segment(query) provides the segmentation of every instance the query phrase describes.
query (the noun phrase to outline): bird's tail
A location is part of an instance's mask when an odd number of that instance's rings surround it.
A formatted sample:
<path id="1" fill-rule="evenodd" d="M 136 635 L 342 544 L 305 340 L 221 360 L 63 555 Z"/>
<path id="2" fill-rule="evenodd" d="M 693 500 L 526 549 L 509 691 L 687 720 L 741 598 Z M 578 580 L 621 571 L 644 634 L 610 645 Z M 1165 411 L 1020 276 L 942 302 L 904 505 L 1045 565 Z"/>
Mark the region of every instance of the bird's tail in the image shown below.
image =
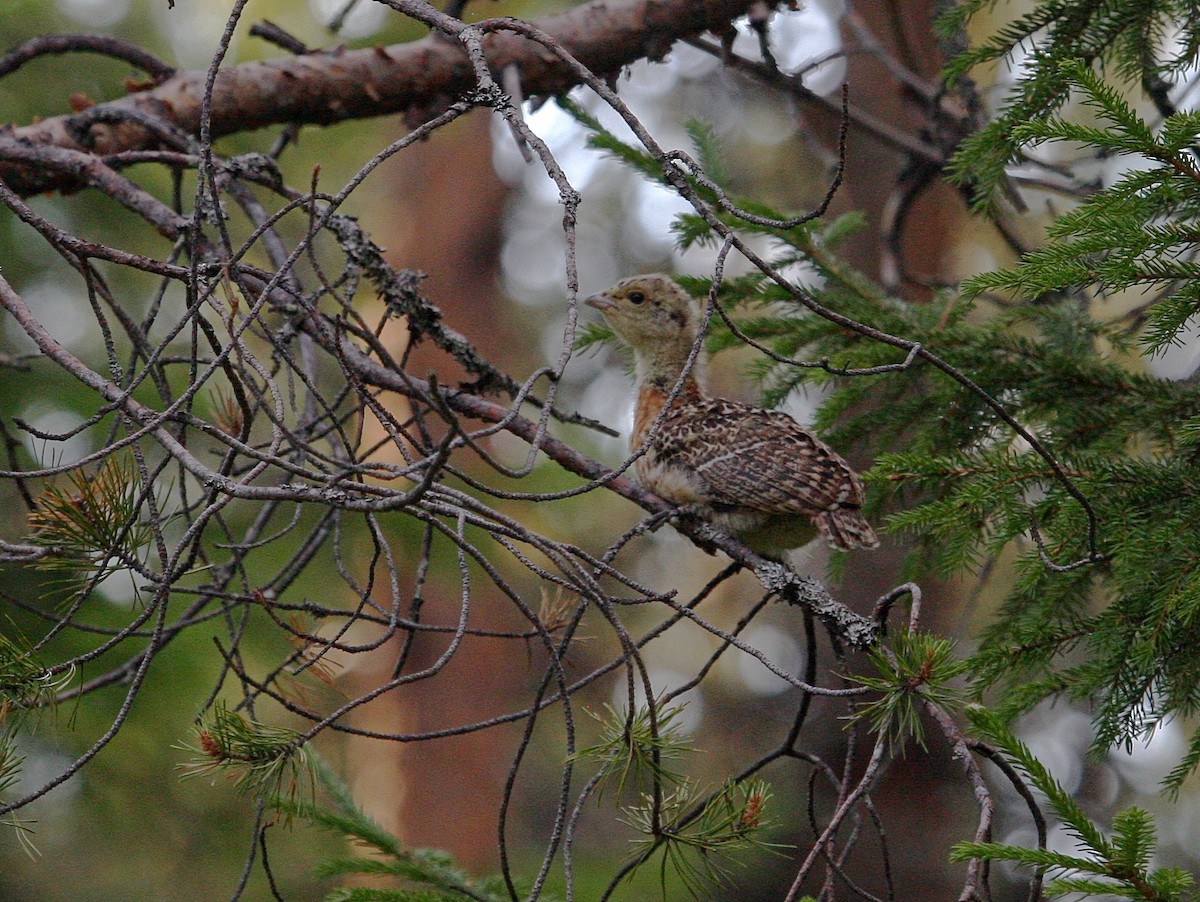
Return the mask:
<path id="1" fill-rule="evenodd" d="M 879 540 L 873 528 L 861 515 L 857 508 L 839 508 L 821 512 L 813 521 L 822 536 L 831 547 L 842 550 L 847 550 L 857 547 L 872 549 L 879 545 Z"/>

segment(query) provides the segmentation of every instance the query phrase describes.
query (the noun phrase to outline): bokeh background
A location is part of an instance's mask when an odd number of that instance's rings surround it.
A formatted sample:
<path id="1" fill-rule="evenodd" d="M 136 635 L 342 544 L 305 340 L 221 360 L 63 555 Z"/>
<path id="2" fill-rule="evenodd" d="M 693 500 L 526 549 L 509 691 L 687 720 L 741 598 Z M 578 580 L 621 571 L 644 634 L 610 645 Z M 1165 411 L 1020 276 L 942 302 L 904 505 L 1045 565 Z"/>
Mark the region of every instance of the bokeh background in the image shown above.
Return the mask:
<path id="1" fill-rule="evenodd" d="M 29 854 L 11 829 L 0 829 L 0 899 L 33 902 L 232 898 L 253 848 L 252 805 L 221 780 L 180 778 L 194 722 L 218 670 L 210 638 L 195 632 L 163 653 L 122 732 L 82 773 L 29 808 L 37 854 Z M 396 265 L 424 271 L 426 292 L 487 357 L 518 377 L 558 356 L 565 322 L 564 239 L 557 190 L 538 167 L 525 163 L 503 123 L 479 110 L 382 165 L 346 205 Z M 783 208 L 805 211 L 820 203 L 836 166 L 836 105 L 841 83 L 849 80 L 852 100 L 899 132 L 920 130 L 898 84 L 866 50 L 864 35 L 880 35 L 924 80 L 935 77 L 946 50 L 930 37 L 928 4 L 821 0 L 780 16 L 771 28 L 778 64 L 827 105 L 747 79 L 699 48 L 678 44 L 663 61 L 633 65 L 616 83 L 622 95 L 663 146 L 689 147 L 688 120 L 704 119 L 721 139 L 732 188 Z M 519 724 L 409 746 L 322 735 L 316 745 L 376 819 L 415 846 L 444 847 L 475 874 L 496 872 L 496 808 L 521 728 Z M 879 242 L 907 159 L 879 135 L 855 129 L 848 144 L 846 181 L 832 212 L 862 211 L 867 223 L 845 254 L 899 296 L 920 304 L 939 286 L 1008 260 L 992 225 L 969 217 L 959 195 L 935 179 L 914 200 L 894 248 Z M 583 127 L 551 101 L 526 112 L 582 196 L 577 253 L 584 295 L 635 271 L 711 274 L 711 252 L 678 252 L 670 227 L 681 199 L 588 147 Z M 1089 758 L 1087 713 L 1061 704 L 1024 719 L 1019 733 L 1096 817 L 1136 801 L 1159 815 L 1162 863 L 1197 865 L 1200 811 L 1188 793 L 1171 805 L 1157 795 L 1157 783 L 1184 747 L 1183 731 L 1167 723 L 1148 745 Z M 975 809 L 960 768 L 936 741 L 895 761 L 875 798 L 887 828 L 892 865 L 904 900 L 951 898 L 963 872 L 947 860 L 948 845 L 974 831 Z M 8 47 L 42 33 L 81 31 L 113 34 L 140 43 L 181 68 L 207 67 L 231 8 L 223 0 L 6 0 L 0 43 Z M 689 699 L 683 720 L 697 750 L 687 767 L 701 784 L 714 785 L 755 758 L 788 725 L 798 702 L 797 692 L 746 655 L 729 654 Z M 537 684 L 542 670 L 507 643 L 467 642 L 448 675 L 355 713 L 357 726 L 419 733 L 500 714 Z M 381 5 L 360 2 L 335 35 L 326 26 L 344 0 L 253 0 L 235 38 L 229 62 L 278 56 L 282 51 L 246 33 L 253 22 L 268 18 L 312 46 L 386 44 L 421 37 L 424 31 Z M 0 121 L 18 124 L 69 111 L 72 95 L 101 100 L 121 95 L 128 68 L 115 61 L 75 55 L 42 59 L 0 82 Z M 51 310 L 64 344 L 93 350 L 100 338 L 63 263 L 11 216 L 0 213 L 0 263 L 7 277 L 39 310 Z M 58 773 L 107 726 L 124 693 L 116 685 L 44 717 L 22 741 L 23 791 Z M 373 152 L 408 129 L 397 117 L 308 129 L 283 160 L 287 181 L 304 186 L 318 164 L 323 185 L 340 187 Z M 552 721 L 520 779 L 508 829 L 518 872 L 537 866 L 549 827 L 561 758 Z M 597 550 L 639 519 L 631 504 L 596 493 L 568 503 L 513 508 L 537 529 Z M 628 378 L 616 357 L 602 350 L 575 357 L 563 385 L 563 405 L 624 429 L 630 419 Z M 640 540 L 627 553 L 626 568 L 645 584 L 694 593 L 723 566 L 666 529 Z M 271 864 L 284 899 L 318 899 L 332 887 L 311 875 L 314 861 L 344 851 L 341 840 L 297 821 L 269 831 Z M 955 637 L 964 654 L 1004 584 L 1001 576 L 982 588 L 966 582 L 928 587 L 926 626 Z M 37 211 L 75 232 L 134 249 L 152 243 L 107 203 L 85 194 L 31 198 Z M 577 899 L 594 898 L 630 849 L 605 800 L 579 836 Z M 52 431 L 76 424 L 88 402 L 64 376 L 49 373 L 37 396 L 0 389 L 0 412 Z M 684 683 L 712 650 L 713 638 L 685 624 L 646 650 L 657 690 Z M 904 549 L 892 544 L 867 562 L 852 558 L 836 590 L 861 611 L 896 582 Z M 793 763 L 771 768 L 778 842 L 805 842 L 808 773 Z M 719 899 L 780 899 L 794 866 L 785 850 L 735 868 Z M 803 665 L 799 612 L 773 606 L 744 637 L 793 673 Z M 845 740 L 841 707 L 818 701 L 805 747 L 836 762 Z M 749 353 L 716 360 L 710 380 L 721 394 L 753 399 Z M 369 656 L 345 662 L 329 697 L 354 697 L 382 678 Z M 715 618 L 732 624 L 756 594 L 752 579 L 722 586 Z M 466 14 L 536 17 L 573 4 L 505 1 L 472 6 Z M 1014 797 L 996 784 L 1004 804 L 997 839 L 1020 842 L 1033 839 Z M 15 453 L 64 463 L 89 451 L 86 437 L 50 448 L 32 441 Z M 600 640 L 580 644 L 569 666 L 584 674 L 614 651 Z M 275 129 L 222 139 L 225 154 L 269 148 Z M 434 573 L 428 605 L 454 609 L 454 573 Z M 578 435 L 588 453 L 616 464 L 625 440 Z M 125 621 L 132 591 L 117 580 L 106 592 L 113 625 Z M 27 598 L 40 590 L 25 572 L 5 571 L 0 589 Z M 40 625 L 0 601 L 5 629 L 36 636 Z M 482 626 L 513 628 L 513 613 L 484 597 Z M 243 647 L 269 661 L 281 654 L 278 637 L 265 632 Z M 591 708 L 621 703 L 619 678 L 592 691 Z M 271 899 L 261 868 L 253 867 L 241 899 Z M 616 898 L 651 899 L 661 893 L 655 879 L 624 886 Z M 1013 226 L 1036 236 L 1049 214 L 1032 202 L 1029 217 Z M 317 567 L 293 591 L 316 598 L 325 590 Z M 803 569 L 824 571 L 824 552 L 806 548 L 796 560 Z M 0 320 L 4 353 L 24 352 L 11 323 Z M 820 397 L 795 396 L 787 407 L 803 421 Z M 535 477 L 547 489 L 569 483 L 549 466 Z M 1023 898 L 1022 884 L 1001 875 L 1001 898 Z M 1189 373 L 1190 348 L 1158 365 Z M 753 58 L 758 42 L 746 28 L 734 50 Z M 618 125 L 583 92 L 576 98 L 614 128 Z M 144 286 L 128 285 L 131 306 L 145 304 Z M 431 642 L 417 647 L 417 664 L 438 654 Z M 1006 79 L 1002 71 L 982 95 L 996 98 Z M 16 495 L 4 495 L 0 510 L 22 511 Z M 396 543 L 420 541 L 397 524 Z M 687 897 L 672 883 L 669 898 Z"/>

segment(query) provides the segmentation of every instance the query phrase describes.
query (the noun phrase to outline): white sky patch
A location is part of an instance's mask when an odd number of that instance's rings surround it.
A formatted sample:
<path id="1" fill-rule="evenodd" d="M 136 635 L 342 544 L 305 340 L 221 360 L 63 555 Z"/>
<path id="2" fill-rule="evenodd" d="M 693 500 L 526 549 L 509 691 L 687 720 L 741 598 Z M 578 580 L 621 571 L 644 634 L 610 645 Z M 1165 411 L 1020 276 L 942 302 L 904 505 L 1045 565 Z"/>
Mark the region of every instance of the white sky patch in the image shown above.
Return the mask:
<path id="1" fill-rule="evenodd" d="M 21 433 L 26 448 L 34 460 L 45 466 L 71 465 L 96 449 L 94 443 L 86 430 L 61 441 L 51 441 L 26 433 Z M 51 408 L 41 402 L 35 402 L 22 412 L 22 417 L 34 428 L 42 433 L 63 434 L 69 432 L 83 421 L 76 413 L 62 408 Z"/>
<path id="2" fill-rule="evenodd" d="M 170 9 L 165 2 L 157 10 L 157 22 L 162 33 L 168 38 L 176 64 L 183 69 L 207 69 L 218 46 L 226 25 L 229 10 L 227 4 L 183 2 Z M 237 59 L 236 35 L 225 58 L 227 64 Z"/>
<path id="3" fill-rule="evenodd" d="M 127 568 L 121 568 L 111 572 L 96 585 L 96 595 L 114 606 L 134 607 L 143 605 L 146 600 L 147 591 L 152 589 L 152 583 L 136 572 Z"/>
<path id="4" fill-rule="evenodd" d="M 90 344 L 95 329 L 90 307 L 80 297 L 81 290 L 79 286 L 50 277 L 21 288 L 20 293 L 39 322 L 46 326 L 55 340 L 70 349 L 78 351 L 84 346 Z M 10 353 L 25 353 L 34 350 L 35 346 L 22 327 L 12 317 L 4 317 L 0 324 L 7 341 L 13 342 L 17 346 L 10 349 Z"/>
<path id="5" fill-rule="evenodd" d="M 701 692 L 697 689 L 691 689 L 669 702 L 670 707 L 684 705 L 683 710 L 673 722 L 684 735 L 696 732 L 702 721 L 705 710 L 705 704 Z M 660 697 L 692 679 L 690 675 L 668 668 L 656 668 L 652 667 L 649 672 L 650 683 L 656 697 Z M 614 684 L 612 699 L 613 708 L 619 712 L 627 710 L 628 704 L 627 684 L 623 679 Z M 644 685 L 640 678 L 635 678 L 635 703 L 640 708 L 645 706 L 646 700 Z"/>
<path id="6" fill-rule="evenodd" d="M 114 25 L 123 20 L 130 12 L 131 0 L 56 0 L 55 5 L 63 13 L 73 19 L 95 29 L 103 29 Z"/>
<path id="7" fill-rule="evenodd" d="M 693 211 L 693 206 L 675 192 L 656 182 L 641 181 L 635 184 L 633 201 L 631 209 L 633 225 L 640 240 L 639 247 L 645 257 L 650 258 L 669 254 L 676 243 L 674 234 L 669 227 L 680 213 Z"/>
<path id="8" fill-rule="evenodd" d="M 511 230 L 507 234 L 501 250 L 500 257 L 504 275 L 506 293 L 520 304 L 535 306 L 549 302 L 555 290 L 561 291 L 565 281 L 562 267 L 555 262 L 563 259 L 563 244 L 561 232 L 548 234 L 538 231 Z"/>
<path id="9" fill-rule="evenodd" d="M 792 675 L 798 675 L 804 664 L 804 652 L 792 636 L 775 626 L 761 624 L 752 626 L 740 636 L 747 645 L 760 651 L 778 668 Z M 791 684 L 771 671 L 757 658 L 739 650 L 731 649 L 727 654 L 735 655 L 736 673 L 745 689 L 756 695 L 775 695 L 793 688 Z"/>
<path id="10" fill-rule="evenodd" d="M 640 59 L 626 69 L 627 75 L 619 84 L 619 92 L 626 101 L 640 100 L 659 101 L 676 89 L 679 78 L 679 70 L 669 64 L 655 63 L 645 59 Z M 672 49 L 673 54 L 675 47 L 686 46 L 677 42 Z"/>
<path id="11" fill-rule="evenodd" d="M 582 125 L 554 102 L 549 100 L 534 111 L 528 102 L 524 108 L 524 122 L 547 146 L 575 190 L 584 191 L 602 162 L 600 155 L 586 147 L 587 133 Z M 491 126 L 493 164 L 499 176 L 512 185 L 524 181 L 525 186 L 537 199 L 558 202 L 558 188 L 548 176 L 540 160 L 526 161 L 507 122 L 500 115 L 492 115 Z"/>
<path id="12" fill-rule="evenodd" d="M 1110 750 L 1108 758 L 1120 775 L 1138 791 L 1147 795 L 1154 795 L 1162 791 L 1161 781 L 1181 759 L 1187 750 L 1187 739 L 1178 723 L 1174 721 L 1167 721 L 1157 725 L 1145 740 L 1135 743 L 1127 753 L 1123 748 Z"/>
<path id="13" fill-rule="evenodd" d="M 1084 770 L 1084 756 L 1093 736 L 1090 718 L 1084 712 L 1062 705 L 1043 704 L 1038 707 L 1023 721 L 1018 737 L 1026 743 L 1034 754 L 1069 794 L 1074 794 L 1081 786 Z"/>
<path id="14" fill-rule="evenodd" d="M 720 60 L 711 54 L 683 42 L 675 42 L 666 60 L 666 64 L 682 78 L 691 79 L 701 79 L 711 74 L 721 66 Z"/>
<path id="15" fill-rule="evenodd" d="M 818 3 L 805 4 L 800 10 L 779 13 L 771 22 L 769 30 L 772 51 L 781 70 L 793 74 L 804 71 L 818 61 L 823 60 L 841 46 L 837 17 L 828 7 Z M 826 95 L 838 90 L 845 77 L 846 68 L 845 59 L 840 56 L 826 61 L 805 72 L 803 78 L 805 86 L 819 94 Z M 750 38 L 757 46 L 757 36 L 751 33 Z"/>
<path id="16" fill-rule="evenodd" d="M 352 39 L 368 37 L 376 33 L 384 24 L 389 14 L 389 8 L 372 0 L 359 0 L 344 21 L 338 35 L 342 39 Z M 324 24 L 330 23 L 344 8 L 349 0 L 309 0 L 309 6 L 315 18 Z"/>
<path id="17" fill-rule="evenodd" d="M 1189 320 L 1182 330 L 1178 333 L 1177 341 L 1167 346 L 1157 354 L 1145 358 L 1147 368 L 1151 374 L 1159 378 L 1177 380 L 1189 377 L 1200 367 L 1200 323 L 1194 318 Z"/>

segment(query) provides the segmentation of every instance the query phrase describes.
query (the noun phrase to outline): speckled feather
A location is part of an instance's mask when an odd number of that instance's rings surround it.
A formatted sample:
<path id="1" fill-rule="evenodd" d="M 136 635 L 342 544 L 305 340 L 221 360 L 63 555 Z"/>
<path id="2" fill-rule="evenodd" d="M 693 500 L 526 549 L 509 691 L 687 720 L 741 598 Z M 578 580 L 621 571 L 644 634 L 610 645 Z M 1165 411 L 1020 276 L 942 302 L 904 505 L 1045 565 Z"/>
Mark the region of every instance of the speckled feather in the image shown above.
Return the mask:
<path id="1" fill-rule="evenodd" d="M 783 412 L 765 410 L 724 399 L 706 397 L 694 377 L 685 379 L 681 392 L 658 421 L 695 338 L 694 303 L 669 277 L 655 275 L 624 279 L 607 292 L 587 299 L 589 304 L 602 311 L 616 332 L 632 346 L 638 361 L 638 395 L 630 447 L 636 451 L 650 438 L 646 453 L 634 464 L 640 483 L 669 501 L 700 506 L 717 529 L 735 536 L 768 554 L 806 543 L 813 531 L 809 524 L 834 548 L 877 547 L 878 538 L 859 512 L 864 499 L 861 480 L 844 459 Z M 629 302 L 630 295 L 641 295 L 642 301 Z"/>
<path id="2" fill-rule="evenodd" d="M 669 409 L 651 446 L 652 459 L 664 465 L 682 467 L 696 472 L 705 488 L 705 502 L 773 513 L 812 514 L 841 507 L 860 508 L 863 498 L 861 481 L 842 458 L 800 426 L 788 414 L 758 409 L 725 399 L 686 399 Z M 653 422 L 635 424 L 634 440 L 638 446 Z"/>

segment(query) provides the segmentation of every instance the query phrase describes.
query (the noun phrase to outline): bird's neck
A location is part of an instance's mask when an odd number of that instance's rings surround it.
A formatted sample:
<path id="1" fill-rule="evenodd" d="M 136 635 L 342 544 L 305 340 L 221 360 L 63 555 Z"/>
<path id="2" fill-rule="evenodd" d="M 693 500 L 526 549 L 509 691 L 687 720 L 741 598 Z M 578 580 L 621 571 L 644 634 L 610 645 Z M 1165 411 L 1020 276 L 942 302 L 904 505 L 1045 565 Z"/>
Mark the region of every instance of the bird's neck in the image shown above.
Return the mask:
<path id="1" fill-rule="evenodd" d="M 682 367 L 643 372 L 639 360 L 639 370 L 633 428 L 630 438 L 630 450 L 635 451 L 643 445 L 660 415 L 670 402 L 675 409 L 686 406 L 690 402 L 700 402 L 704 396 L 699 381 L 693 373 L 689 373 L 680 386 L 679 394 L 672 400 L 671 393 L 679 379 Z"/>
<path id="2" fill-rule="evenodd" d="M 689 340 L 675 345 L 667 344 L 637 349 L 635 356 L 638 387 L 669 393 L 677 383 L 690 355 L 692 344 Z M 704 362 L 702 353 L 697 358 L 683 383 L 681 391 L 684 396 L 702 396 L 701 380 Z"/>

